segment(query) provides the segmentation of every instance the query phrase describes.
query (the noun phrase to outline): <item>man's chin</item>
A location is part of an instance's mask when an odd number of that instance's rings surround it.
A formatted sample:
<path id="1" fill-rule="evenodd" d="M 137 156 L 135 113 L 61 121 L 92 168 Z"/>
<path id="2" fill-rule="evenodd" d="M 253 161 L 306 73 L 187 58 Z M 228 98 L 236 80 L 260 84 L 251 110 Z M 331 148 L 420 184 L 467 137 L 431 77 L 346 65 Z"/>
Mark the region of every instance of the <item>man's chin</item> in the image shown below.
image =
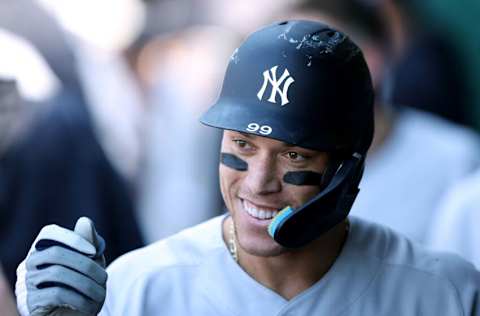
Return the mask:
<path id="1" fill-rule="evenodd" d="M 242 250 L 251 255 L 259 257 L 275 257 L 284 253 L 288 250 L 281 246 L 268 236 L 264 238 L 258 238 L 261 240 L 239 240 L 239 245 L 242 249 Z"/>

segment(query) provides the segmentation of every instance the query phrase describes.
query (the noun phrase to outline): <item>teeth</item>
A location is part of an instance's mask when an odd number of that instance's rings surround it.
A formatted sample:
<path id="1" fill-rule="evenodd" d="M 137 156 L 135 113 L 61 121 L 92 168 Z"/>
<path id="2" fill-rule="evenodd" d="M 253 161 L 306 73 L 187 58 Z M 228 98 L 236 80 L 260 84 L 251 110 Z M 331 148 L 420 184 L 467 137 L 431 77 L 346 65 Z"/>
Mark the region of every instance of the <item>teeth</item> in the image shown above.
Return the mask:
<path id="1" fill-rule="evenodd" d="M 265 219 L 265 216 L 266 214 L 264 210 L 260 210 L 258 214 L 260 215 L 258 217 L 261 219 Z"/>
<path id="2" fill-rule="evenodd" d="M 278 211 L 267 210 L 259 209 L 256 208 L 250 204 L 248 204 L 244 199 L 243 203 L 243 207 L 247 212 L 250 215 L 255 218 L 264 220 L 273 218 L 274 217 L 278 214 Z"/>

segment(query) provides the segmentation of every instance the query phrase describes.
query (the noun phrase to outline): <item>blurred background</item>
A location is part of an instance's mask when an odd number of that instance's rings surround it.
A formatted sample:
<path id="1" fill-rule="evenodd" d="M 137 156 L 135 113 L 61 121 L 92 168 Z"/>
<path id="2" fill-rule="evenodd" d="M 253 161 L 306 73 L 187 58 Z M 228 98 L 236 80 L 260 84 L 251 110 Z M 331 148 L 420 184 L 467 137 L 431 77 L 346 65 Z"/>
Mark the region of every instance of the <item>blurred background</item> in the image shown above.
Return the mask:
<path id="1" fill-rule="evenodd" d="M 0 268 L 0 315 L 15 315 L 12 294 L 16 267 L 24 258 L 42 226 L 53 223 L 72 228 L 78 216 L 90 216 L 108 244 L 106 256 L 108 263 L 125 252 L 165 237 L 223 212 L 217 173 L 221 132 L 199 125 L 198 117 L 217 97 L 224 72 L 232 53 L 246 36 L 261 26 L 286 19 L 316 19 L 325 21 L 349 34 L 363 50 L 371 71 L 376 90 L 376 132 L 358 199 L 351 213 L 387 225 L 426 246 L 456 252 L 480 266 L 480 234 L 473 227 L 480 219 L 480 145 L 478 133 L 480 129 L 480 2 L 473 0 L 180 0 L 76 0 L 1 0 L 0 9 Z"/>

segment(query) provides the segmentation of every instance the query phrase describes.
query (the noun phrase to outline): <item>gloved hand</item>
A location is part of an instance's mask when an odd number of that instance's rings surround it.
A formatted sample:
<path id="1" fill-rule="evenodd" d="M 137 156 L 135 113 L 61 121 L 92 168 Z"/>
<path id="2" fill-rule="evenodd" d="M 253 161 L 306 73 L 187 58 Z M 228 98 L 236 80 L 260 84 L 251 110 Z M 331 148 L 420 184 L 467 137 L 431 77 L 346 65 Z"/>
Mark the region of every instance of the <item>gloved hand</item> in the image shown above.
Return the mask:
<path id="1" fill-rule="evenodd" d="M 26 258 L 17 269 L 17 279 L 16 286 L 17 306 L 21 316 L 76 316 L 97 315 L 101 309 L 105 299 L 107 274 L 105 270 L 105 260 L 103 254 L 105 247 L 105 242 L 97 233 L 91 220 L 83 216 L 77 222 L 73 231 L 54 225 L 45 226 L 40 232 L 32 246 Z"/>

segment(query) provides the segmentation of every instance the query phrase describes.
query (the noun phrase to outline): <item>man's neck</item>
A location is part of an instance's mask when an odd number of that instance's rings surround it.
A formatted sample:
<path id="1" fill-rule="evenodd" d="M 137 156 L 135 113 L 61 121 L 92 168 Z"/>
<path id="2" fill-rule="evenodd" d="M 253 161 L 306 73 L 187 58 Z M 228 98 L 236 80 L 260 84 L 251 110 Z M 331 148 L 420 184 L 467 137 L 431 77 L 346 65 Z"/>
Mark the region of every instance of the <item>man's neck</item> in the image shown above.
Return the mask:
<path id="1" fill-rule="evenodd" d="M 248 274 L 258 282 L 274 291 L 286 299 L 289 300 L 309 288 L 321 279 L 329 270 L 340 253 L 347 236 L 348 226 L 348 222 L 342 222 L 317 240 L 302 248 L 286 252 L 280 255 L 272 257 L 263 257 L 250 254 L 237 245 L 238 257 L 238 263 Z M 232 218 L 228 218 L 225 224 L 227 228 Z"/>

